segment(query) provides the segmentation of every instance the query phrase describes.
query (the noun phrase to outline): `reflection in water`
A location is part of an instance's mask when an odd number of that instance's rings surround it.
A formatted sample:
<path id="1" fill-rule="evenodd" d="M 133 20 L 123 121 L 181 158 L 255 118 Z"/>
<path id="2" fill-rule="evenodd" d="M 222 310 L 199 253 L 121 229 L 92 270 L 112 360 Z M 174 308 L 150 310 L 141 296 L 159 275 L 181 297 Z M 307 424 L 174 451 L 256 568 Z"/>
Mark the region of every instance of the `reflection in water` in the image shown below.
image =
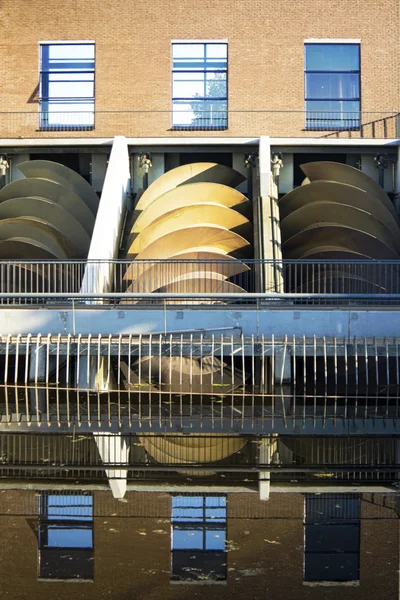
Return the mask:
<path id="1" fill-rule="evenodd" d="M 264 600 L 269 597 L 311 600 L 348 598 L 354 600 L 398 599 L 399 539 L 398 493 L 349 492 L 298 493 L 273 493 L 267 503 L 251 492 L 196 492 L 196 486 L 178 492 L 166 493 L 161 488 L 146 492 L 128 492 L 124 501 L 115 501 L 108 492 L 73 490 L 44 492 L 4 489 L 0 494 L 0 520 L 2 524 L 2 536 L 0 544 L 1 596 L 11 600 L 84 597 L 92 600 L 133 598 L 162 600 L 198 596 L 205 599 L 241 597 L 247 600 Z M 91 581 L 82 594 L 73 582 Z M 196 591 L 197 585 L 223 583 L 223 585 L 204 585 Z M 32 532 L 37 532 L 39 550 Z"/>
<path id="2" fill-rule="evenodd" d="M 78 425 L 81 431 L 92 431 L 96 428 L 148 432 L 166 429 L 170 432 L 186 430 L 199 433 L 205 428 L 217 429 L 222 433 L 274 433 L 285 432 L 289 426 L 303 431 L 339 434 L 348 431 L 348 419 L 357 419 L 356 425 L 366 433 L 376 433 L 377 425 L 387 432 L 396 433 L 400 423 L 400 387 L 384 386 L 380 391 L 371 389 L 364 395 L 350 392 L 340 395 L 333 386 L 324 394 L 307 393 L 299 394 L 275 385 L 273 394 L 251 394 L 243 390 L 235 394 L 221 395 L 221 388 L 216 387 L 215 394 L 183 394 L 136 392 L 122 390 L 106 392 L 85 391 L 62 387 L 0 385 L 0 418 L 3 423 L 12 424 L 26 423 L 38 427 L 41 423 L 58 431 L 61 425 L 72 429 Z"/>
<path id="3" fill-rule="evenodd" d="M 360 546 L 360 497 L 357 493 L 346 496 L 330 494 L 324 494 L 318 495 L 306 494 L 305 501 L 305 522 L 304 577 L 305 581 L 311 581 L 350 582 L 359 580 Z"/>
<path id="4" fill-rule="evenodd" d="M 92 495 L 86 494 L 79 495 L 59 494 L 42 494 L 39 499 L 39 519 L 38 534 L 39 556 L 39 575 L 40 579 L 58 580 L 93 579 L 93 502 Z"/>
<path id="5" fill-rule="evenodd" d="M 227 575 L 226 562 L 226 496 L 213 495 L 185 496 L 172 497 L 172 527 L 171 580 L 207 580 L 214 581 L 225 580 Z"/>

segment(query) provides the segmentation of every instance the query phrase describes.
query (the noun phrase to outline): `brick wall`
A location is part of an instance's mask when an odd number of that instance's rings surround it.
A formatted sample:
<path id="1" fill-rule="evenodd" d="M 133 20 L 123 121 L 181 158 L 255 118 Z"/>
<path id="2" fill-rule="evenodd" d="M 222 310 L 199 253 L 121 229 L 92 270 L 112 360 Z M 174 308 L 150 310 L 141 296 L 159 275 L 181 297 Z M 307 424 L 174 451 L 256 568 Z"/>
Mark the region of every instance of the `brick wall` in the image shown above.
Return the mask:
<path id="1" fill-rule="evenodd" d="M 374 0 L 283 0 L 276 2 L 269 0 L 153 0 L 149 2 L 122 0 L 106 3 L 93 0 L 2 0 L 0 18 L 0 45 L 2 60 L 0 75 L 0 91 L 3 111 L 33 112 L 32 117 L 25 115 L 2 118 L 2 137 L 33 135 L 37 126 L 37 95 L 39 60 L 39 41 L 66 40 L 94 40 L 96 44 L 96 111 L 169 111 L 171 106 L 171 39 L 229 39 L 229 109 L 233 111 L 302 111 L 304 107 L 304 38 L 361 38 L 362 111 L 394 111 L 400 106 L 399 73 L 400 54 L 398 35 L 400 5 L 397 0 L 378 2 Z M 86 135 L 110 135 L 114 134 L 164 136 L 183 133 L 170 132 L 170 116 L 168 112 L 155 115 L 97 114 L 95 131 Z M 303 135 L 303 114 L 279 115 L 232 113 L 228 132 L 214 132 L 214 135 Z M 380 122 L 374 134 L 377 138 L 383 131 Z"/>

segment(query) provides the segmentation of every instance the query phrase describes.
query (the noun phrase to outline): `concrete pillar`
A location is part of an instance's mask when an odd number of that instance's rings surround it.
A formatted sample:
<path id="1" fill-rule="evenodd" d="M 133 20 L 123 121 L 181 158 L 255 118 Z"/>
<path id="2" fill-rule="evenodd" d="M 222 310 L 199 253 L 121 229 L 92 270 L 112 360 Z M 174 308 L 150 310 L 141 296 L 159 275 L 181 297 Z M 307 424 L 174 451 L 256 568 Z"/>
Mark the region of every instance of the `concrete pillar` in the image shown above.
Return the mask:
<path id="1" fill-rule="evenodd" d="M 264 501 L 269 500 L 270 494 L 270 471 L 264 467 L 270 465 L 271 459 L 271 441 L 270 437 L 263 437 L 260 442 L 259 453 L 259 494 L 260 500 Z"/>
<path id="2" fill-rule="evenodd" d="M 118 258 L 118 252 L 121 232 L 126 210 L 126 198 L 130 188 L 129 154 L 126 138 L 120 136 L 114 139 L 97 214 L 87 260 L 103 262 L 94 262 L 86 267 L 81 289 L 82 293 L 100 293 L 109 291 L 113 281 L 113 269 L 107 261 Z"/>
<path id="3" fill-rule="evenodd" d="M 95 439 L 99 453 L 105 467 L 109 464 L 118 465 L 129 465 L 129 452 L 128 437 L 121 434 L 101 434 L 94 434 Z M 122 470 L 114 468 L 110 469 L 105 468 L 105 471 L 108 478 L 110 487 L 114 498 L 123 498 L 126 492 L 127 486 L 127 469 Z"/>
<path id="4" fill-rule="evenodd" d="M 283 281 L 280 263 L 282 259 L 280 230 L 279 221 L 278 196 L 278 188 L 271 171 L 271 153 L 270 138 L 265 136 L 260 136 L 259 157 L 260 205 L 259 217 L 260 241 L 259 258 L 276 262 L 273 264 L 266 264 L 261 274 L 261 292 L 279 292 L 283 291 Z"/>

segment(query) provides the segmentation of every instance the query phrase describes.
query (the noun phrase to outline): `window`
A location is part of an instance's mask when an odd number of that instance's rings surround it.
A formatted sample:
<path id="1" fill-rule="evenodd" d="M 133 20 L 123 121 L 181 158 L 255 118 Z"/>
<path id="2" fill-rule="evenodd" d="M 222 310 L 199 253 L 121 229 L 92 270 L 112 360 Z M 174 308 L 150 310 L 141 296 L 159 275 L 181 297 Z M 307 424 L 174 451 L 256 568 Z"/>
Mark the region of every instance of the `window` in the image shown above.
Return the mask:
<path id="1" fill-rule="evenodd" d="M 360 128 L 360 44 L 346 43 L 306 43 L 305 48 L 305 88 L 306 128 L 320 130 L 354 130 Z"/>
<path id="2" fill-rule="evenodd" d="M 40 579 L 65 580 L 93 580 L 93 499 L 91 494 L 74 495 L 64 494 L 42 494 L 39 500 L 39 525 L 38 532 L 39 554 L 39 575 Z"/>
<path id="3" fill-rule="evenodd" d="M 227 116 L 227 43 L 172 43 L 173 63 L 172 94 L 173 116 L 173 128 L 226 129 L 228 125 Z"/>
<path id="4" fill-rule="evenodd" d="M 359 581 L 360 557 L 360 499 L 357 494 L 343 495 L 322 494 L 318 495 L 309 495 L 305 496 L 305 525 L 304 574 L 304 581 L 332 581 L 336 582 Z"/>
<path id="5" fill-rule="evenodd" d="M 92 129 L 94 124 L 94 103 L 95 45 L 91 43 L 46 43 L 41 45 L 40 96 L 40 129 Z"/>
<path id="6" fill-rule="evenodd" d="M 227 556 L 225 548 L 226 536 L 226 496 L 215 495 L 207 496 L 175 496 L 172 500 L 172 545 L 171 568 L 171 580 L 185 580 L 198 581 L 207 579 L 213 581 L 226 580 L 227 568 L 226 564 Z"/>

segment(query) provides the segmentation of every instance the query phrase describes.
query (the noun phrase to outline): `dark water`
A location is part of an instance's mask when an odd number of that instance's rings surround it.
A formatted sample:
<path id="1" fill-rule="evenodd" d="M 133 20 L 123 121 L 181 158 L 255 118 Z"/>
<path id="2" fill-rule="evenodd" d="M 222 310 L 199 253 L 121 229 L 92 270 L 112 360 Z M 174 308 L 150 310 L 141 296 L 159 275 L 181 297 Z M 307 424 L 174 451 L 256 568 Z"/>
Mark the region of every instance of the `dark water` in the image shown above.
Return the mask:
<path id="1" fill-rule="evenodd" d="M 271 598 L 310 599 L 324 598 L 394 599 L 399 597 L 399 499 L 396 492 L 379 493 L 353 487 L 341 494 L 334 486 L 319 488 L 320 493 L 307 492 L 306 488 L 272 492 L 269 501 L 260 500 L 257 490 L 240 487 L 214 488 L 164 485 L 142 487 L 140 483 L 121 500 L 115 500 L 109 491 L 99 486 L 84 487 L 72 484 L 61 492 L 58 483 L 51 484 L 58 489 L 43 491 L 44 484 L 36 483 L 17 490 L 8 480 L 0 488 L 1 539 L 0 544 L 0 597 L 10 599 L 82 598 L 97 599 L 241 598 L 258 600 Z"/>

